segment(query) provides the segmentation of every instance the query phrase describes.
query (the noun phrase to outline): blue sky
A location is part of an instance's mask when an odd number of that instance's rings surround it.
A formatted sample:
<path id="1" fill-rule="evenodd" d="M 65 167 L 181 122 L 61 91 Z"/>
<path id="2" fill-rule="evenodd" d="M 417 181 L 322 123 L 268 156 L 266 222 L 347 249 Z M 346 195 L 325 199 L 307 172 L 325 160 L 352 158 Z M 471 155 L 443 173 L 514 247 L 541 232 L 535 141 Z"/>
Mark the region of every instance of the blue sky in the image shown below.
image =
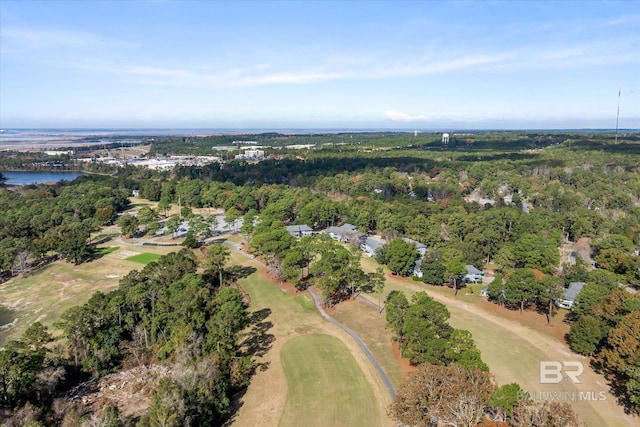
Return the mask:
<path id="1" fill-rule="evenodd" d="M 0 5 L 0 128 L 33 127 L 148 127 L 177 128 L 302 128 L 493 129 L 614 128 L 620 87 L 620 128 L 640 128 L 640 1 L 588 2 L 372 1 L 275 1 L 27 1 L 1 0 Z"/>

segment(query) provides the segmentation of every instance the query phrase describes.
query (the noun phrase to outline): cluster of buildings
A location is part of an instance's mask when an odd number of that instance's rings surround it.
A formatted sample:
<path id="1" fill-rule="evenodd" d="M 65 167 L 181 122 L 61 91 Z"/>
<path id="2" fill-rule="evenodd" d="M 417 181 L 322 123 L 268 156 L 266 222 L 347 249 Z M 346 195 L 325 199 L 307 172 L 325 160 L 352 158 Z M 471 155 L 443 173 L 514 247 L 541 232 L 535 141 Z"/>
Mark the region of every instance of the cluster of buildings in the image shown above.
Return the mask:
<path id="1" fill-rule="evenodd" d="M 81 162 L 92 163 L 100 163 L 122 167 L 129 165 L 147 168 L 153 170 L 170 170 L 178 166 L 199 166 L 222 161 L 218 156 L 170 156 L 169 157 L 137 158 L 117 159 L 113 157 L 85 158 L 77 160 Z"/>
<path id="2" fill-rule="evenodd" d="M 370 256 L 375 256 L 378 251 L 387 244 L 380 236 L 369 236 L 363 233 L 359 232 L 356 226 L 348 223 L 338 226 L 332 226 L 320 231 L 315 231 L 307 225 L 291 225 L 286 227 L 288 233 L 299 239 L 308 236 L 321 233 L 329 235 L 332 239 L 357 246 L 363 251 Z M 415 262 L 412 273 L 414 275 L 421 278 L 423 275 L 421 268 L 422 260 L 427 251 L 427 246 L 420 242 L 407 238 L 401 238 L 406 242 L 414 245 L 419 255 Z M 468 264 L 467 269 L 467 274 L 462 277 L 465 282 L 482 282 L 484 275 L 482 271 Z"/>
<path id="3" fill-rule="evenodd" d="M 220 162 L 220 158 L 216 156 L 172 156 L 165 158 L 152 158 L 148 159 L 144 158 L 136 159 L 127 159 L 123 164 L 147 168 L 154 170 L 170 170 L 178 166 L 203 166 L 211 163 Z"/>
<path id="4" fill-rule="evenodd" d="M 218 156 L 170 156 L 166 157 L 139 157 L 122 159 L 118 159 L 114 157 L 104 157 L 77 159 L 81 162 L 92 163 L 101 163 L 118 166 L 125 166 L 127 165 L 141 167 L 154 170 L 170 170 L 178 166 L 202 166 L 212 163 L 222 163 L 223 159 Z M 253 148 L 244 150 L 242 154 L 237 154 L 230 160 L 237 159 L 241 159 L 251 161 L 261 161 L 266 158 L 264 150 Z"/>
<path id="5" fill-rule="evenodd" d="M 377 251 L 387 244 L 380 236 L 369 236 L 358 231 L 357 227 L 351 224 L 346 223 L 340 226 L 333 226 L 317 232 L 307 225 L 291 225 L 286 227 L 289 234 L 299 239 L 308 236 L 318 233 L 328 234 L 333 239 L 338 241 L 355 245 L 359 245 L 360 249 L 370 256 L 375 256 Z M 571 310 L 577 296 L 580 292 L 585 284 L 584 282 L 572 282 L 565 290 L 563 298 L 556 301 L 556 306 Z M 405 241 L 414 245 L 419 254 L 415 262 L 412 273 L 413 275 L 421 278 L 423 275 L 421 268 L 422 260 L 426 253 L 428 247 L 420 242 L 407 238 L 401 238 Z M 485 279 L 485 273 L 481 270 L 472 265 L 466 265 L 466 273 L 460 279 L 466 283 L 486 283 Z M 487 297 L 487 287 L 482 288 L 482 295 Z"/>

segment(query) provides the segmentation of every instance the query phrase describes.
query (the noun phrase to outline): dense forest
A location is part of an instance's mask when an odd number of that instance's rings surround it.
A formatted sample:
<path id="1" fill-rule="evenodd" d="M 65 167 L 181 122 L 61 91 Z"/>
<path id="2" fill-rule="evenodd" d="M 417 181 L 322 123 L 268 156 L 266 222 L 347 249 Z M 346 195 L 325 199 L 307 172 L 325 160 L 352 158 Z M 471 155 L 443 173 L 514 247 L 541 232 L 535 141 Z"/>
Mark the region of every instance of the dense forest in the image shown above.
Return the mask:
<path id="1" fill-rule="evenodd" d="M 625 135 L 616 146 L 603 134 L 524 134 L 507 132 L 457 135 L 444 147 L 436 135 L 384 134 L 279 135 L 273 134 L 168 139 L 152 145 L 151 153 L 207 154 L 240 138 L 271 147 L 268 159 L 262 162 L 232 161 L 199 167 L 178 167 L 171 172 L 89 165 L 90 170 L 112 173 L 113 177 L 86 177 L 54 186 L 26 186 L 17 191 L 0 189 L 0 269 L 12 275 L 27 271 L 32 263 L 54 256 L 76 263 L 90 261 L 92 254 L 91 232 L 116 220 L 134 189 L 165 212 L 172 206 L 223 208 L 228 221 L 243 220 L 241 229 L 249 244 L 249 250 L 263 258 L 271 275 L 302 288 L 312 285 L 322 290 L 328 305 L 362 292 L 377 292 L 380 287 L 380 274 L 365 274 L 359 266 L 360 238 L 343 245 L 323 235 L 295 240 L 284 226 L 305 224 L 317 231 L 341 224 L 353 224 L 362 236 L 379 235 L 388 245 L 375 258 L 398 275 L 410 275 L 418 253 L 400 237 L 425 244 L 421 281 L 441 286 L 462 275 L 466 265 L 491 266 L 498 274 L 487 290 L 490 299 L 515 310 L 535 309 L 550 317 L 569 282 L 586 282 L 569 317 L 571 349 L 593 358 L 621 389 L 630 408 L 640 409 L 640 343 L 634 333 L 639 327 L 640 299 L 629 291 L 640 288 L 640 147 L 637 134 Z M 44 407 L 59 389 L 86 375 L 102 376 L 123 367 L 150 361 L 184 361 L 197 385 L 187 388 L 184 381 L 165 382 L 159 387 L 151 410 L 139 425 L 153 425 L 173 396 L 181 396 L 185 416 L 217 424 L 230 415 L 229 397 L 246 385 L 250 359 L 239 353 L 237 333 L 249 323 L 241 293 L 224 274 L 225 252 L 217 247 L 198 258 L 186 251 L 173 254 L 123 278 L 117 291 L 96 295 L 85 305 L 65 313 L 60 323 L 69 346 L 65 357 L 53 358 L 47 345 L 51 335 L 36 323 L 20 340 L 9 343 L 0 351 L 2 406 L 15 409 L 29 402 Z M 402 343 L 403 354 L 414 362 L 486 370 L 469 334 L 447 325 L 448 311 L 424 295 L 410 301 L 391 294 L 387 300 L 389 325 Z M 586 238 L 592 252 L 569 263 L 563 245 Z M 42 384 L 33 379 L 61 368 L 73 373 L 64 381 Z M 159 212 L 132 226 L 125 234 L 134 234 L 157 222 Z M 500 397 L 487 387 L 483 402 Z M 288 149 L 289 144 L 314 144 L 314 148 Z M 528 416 L 518 408 L 514 419 Z M 198 264 L 204 268 L 204 274 L 195 274 Z M 417 331 L 428 331 L 431 335 L 422 338 Z M 434 314 L 425 324 L 425 311 Z"/>

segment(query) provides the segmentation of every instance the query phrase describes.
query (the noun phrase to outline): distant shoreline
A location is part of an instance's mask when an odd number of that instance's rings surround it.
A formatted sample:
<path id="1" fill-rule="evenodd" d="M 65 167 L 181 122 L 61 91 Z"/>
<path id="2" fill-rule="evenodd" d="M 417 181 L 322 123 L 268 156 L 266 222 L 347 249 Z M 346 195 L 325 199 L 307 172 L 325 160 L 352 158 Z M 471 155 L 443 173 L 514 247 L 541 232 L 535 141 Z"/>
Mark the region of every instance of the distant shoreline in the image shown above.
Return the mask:
<path id="1" fill-rule="evenodd" d="M 258 127 L 254 128 L 8 128 L 0 131 L 0 142 L 6 136 L 18 133 L 30 133 L 46 136 L 47 133 L 54 133 L 58 135 L 48 135 L 53 136 L 75 135 L 87 137 L 96 136 L 125 136 L 129 135 L 150 136 L 192 135 L 194 134 L 209 133 L 213 135 L 223 135 L 267 133 L 300 134 L 315 133 L 347 133 L 351 132 L 368 133 L 382 132 L 409 133 L 416 131 L 424 133 L 455 132 L 546 132 L 550 133 L 563 132 L 615 132 L 615 128 L 472 128 L 441 127 L 427 128 L 413 127 L 393 128 L 313 128 L 277 127 L 278 128 Z M 617 132 L 639 132 L 640 128 L 620 128 Z"/>

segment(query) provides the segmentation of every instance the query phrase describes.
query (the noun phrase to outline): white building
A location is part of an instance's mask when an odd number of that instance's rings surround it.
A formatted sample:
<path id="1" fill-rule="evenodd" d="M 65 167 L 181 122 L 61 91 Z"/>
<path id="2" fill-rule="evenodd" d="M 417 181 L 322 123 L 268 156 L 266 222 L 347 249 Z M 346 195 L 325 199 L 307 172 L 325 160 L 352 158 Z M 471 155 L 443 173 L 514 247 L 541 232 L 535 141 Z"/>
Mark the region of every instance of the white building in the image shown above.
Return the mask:
<path id="1" fill-rule="evenodd" d="M 449 134 L 447 133 L 443 133 L 442 138 L 442 143 L 444 144 L 448 144 L 449 142 Z"/>
<path id="2" fill-rule="evenodd" d="M 303 224 L 301 225 L 294 225 L 286 226 L 286 229 L 288 233 L 297 238 L 300 238 L 313 235 L 313 231 L 312 228 L 307 225 Z"/>
<path id="3" fill-rule="evenodd" d="M 263 150 L 253 149 L 249 149 L 251 150 L 247 150 L 242 154 L 237 156 L 237 158 L 251 160 L 257 160 L 262 159 L 265 157 L 265 153 Z"/>
<path id="4" fill-rule="evenodd" d="M 574 303 L 577 296 L 581 291 L 585 284 L 584 282 L 571 282 L 568 288 L 565 289 L 564 296 L 563 298 L 556 301 L 557 306 L 568 309 L 571 309 Z"/>

